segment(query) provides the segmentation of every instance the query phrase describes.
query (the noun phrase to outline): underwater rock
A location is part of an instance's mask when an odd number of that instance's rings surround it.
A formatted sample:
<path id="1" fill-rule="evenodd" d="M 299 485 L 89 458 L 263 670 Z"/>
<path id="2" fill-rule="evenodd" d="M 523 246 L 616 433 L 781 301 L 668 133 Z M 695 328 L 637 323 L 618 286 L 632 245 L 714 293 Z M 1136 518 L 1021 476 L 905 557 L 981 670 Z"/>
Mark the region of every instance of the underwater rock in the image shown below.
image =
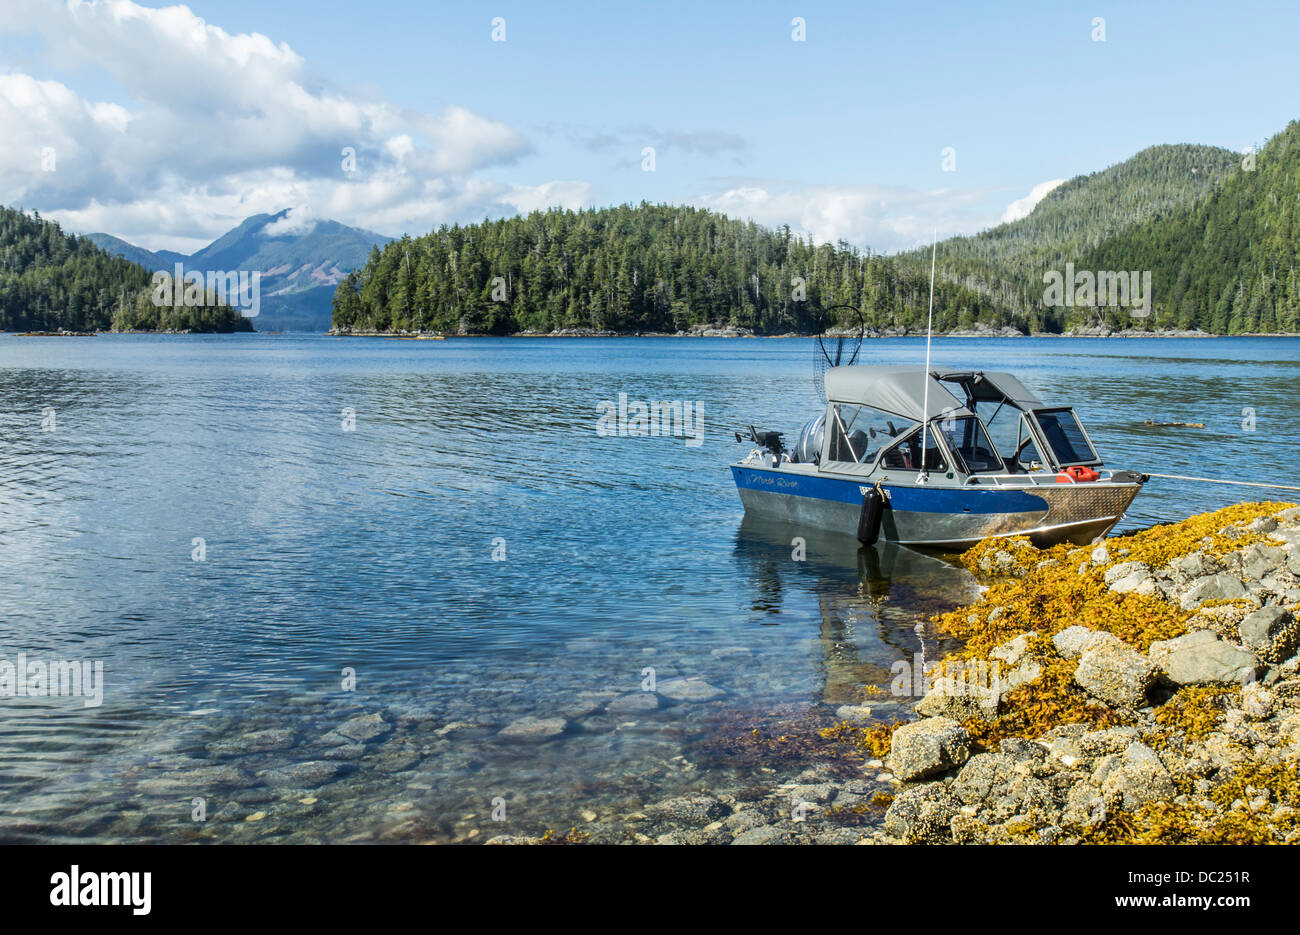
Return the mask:
<path id="1" fill-rule="evenodd" d="M 278 787 L 303 788 L 315 788 L 335 778 L 343 768 L 338 762 L 319 761 L 308 761 L 270 770 L 263 774 L 263 778 L 272 785 Z"/>
<path id="2" fill-rule="evenodd" d="M 246 733 L 232 739 L 214 742 L 207 745 L 208 752 L 219 755 L 239 755 L 288 749 L 294 745 L 295 734 L 292 730 L 278 729 L 269 729 Z"/>
<path id="3" fill-rule="evenodd" d="M 563 717 L 542 718 L 527 716 L 512 722 L 500 731 L 499 736 L 505 739 L 538 742 L 548 740 L 563 734 L 569 722 Z"/>
<path id="4" fill-rule="evenodd" d="M 713 700 L 727 694 L 722 690 L 698 678 L 680 678 L 659 682 L 657 688 L 658 694 L 677 702 L 703 702 Z"/>
<path id="5" fill-rule="evenodd" d="M 795 838 L 794 832 L 776 825 L 769 825 L 753 828 L 743 832 L 735 837 L 732 841 L 732 845 L 770 845 L 787 843 Z"/>
<path id="6" fill-rule="evenodd" d="M 605 709 L 607 714 L 617 715 L 640 714 L 658 710 L 661 705 L 657 694 L 653 692 L 639 691 L 617 697 L 609 702 Z"/>
<path id="7" fill-rule="evenodd" d="M 355 743 L 367 743 L 391 732 L 391 727 L 378 712 L 350 718 L 332 732 Z"/>
<path id="8" fill-rule="evenodd" d="M 645 810 L 646 815 L 651 818 L 701 826 L 720 820 L 731 814 L 732 809 L 716 797 L 702 794 L 693 794 L 673 797 L 649 806 Z"/>
<path id="9" fill-rule="evenodd" d="M 835 714 L 837 719 L 851 723 L 859 723 L 869 721 L 872 717 L 872 707 L 865 705 L 858 705 L 846 704 L 838 707 Z"/>

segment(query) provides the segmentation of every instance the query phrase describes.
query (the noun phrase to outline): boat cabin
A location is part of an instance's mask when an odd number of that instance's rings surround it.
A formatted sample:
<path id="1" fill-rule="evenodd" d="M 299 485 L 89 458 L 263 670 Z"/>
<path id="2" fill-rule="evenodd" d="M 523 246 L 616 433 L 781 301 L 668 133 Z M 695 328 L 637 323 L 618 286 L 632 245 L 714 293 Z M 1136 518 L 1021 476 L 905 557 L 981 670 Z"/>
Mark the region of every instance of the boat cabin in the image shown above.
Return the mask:
<path id="1" fill-rule="evenodd" d="M 1102 462 L 1072 407 L 1045 405 L 1009 373 L 977 371 L 929 371 L 914 367 L 858 366 L 828 369 L 825 378 L 827 405 L 824 415 L 805 426 L 791 460 L 815 463 L 821 471 L 868 476 L 927 471 L 932 482 L 978 483 L 981 477 L 1002 478 L 1045 471 L 1056 472 L 1072 467 L 1097 468 Z M 922 455 L 922 421 L 928 421 Z"/>

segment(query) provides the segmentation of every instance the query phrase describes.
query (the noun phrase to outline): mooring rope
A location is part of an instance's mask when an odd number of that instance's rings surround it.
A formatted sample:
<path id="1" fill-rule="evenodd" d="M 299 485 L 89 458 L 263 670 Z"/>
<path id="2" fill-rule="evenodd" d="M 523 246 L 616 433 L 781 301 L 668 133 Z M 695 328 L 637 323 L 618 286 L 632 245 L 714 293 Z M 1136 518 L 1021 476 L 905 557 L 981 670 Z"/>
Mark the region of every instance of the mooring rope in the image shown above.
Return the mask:
<path id="1" fill-rule="evenodd" d="M 1151 477 L 1233 485 L 1238 485 L 1300 491 L 1300 486 L 1289 485 L 1271 484 L 1256 482 L 1237 481 L 1190 476 L 1162 474 L 1147 472 L 1142 472 Z"/>

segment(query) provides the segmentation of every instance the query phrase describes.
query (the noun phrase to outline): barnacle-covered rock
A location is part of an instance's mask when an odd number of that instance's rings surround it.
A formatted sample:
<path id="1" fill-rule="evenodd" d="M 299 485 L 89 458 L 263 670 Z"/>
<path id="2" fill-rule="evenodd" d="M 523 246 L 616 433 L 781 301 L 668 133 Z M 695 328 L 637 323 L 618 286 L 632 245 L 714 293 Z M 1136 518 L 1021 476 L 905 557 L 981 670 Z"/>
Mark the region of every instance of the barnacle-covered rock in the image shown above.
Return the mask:
<path id="1" fill-rule="evenodd" d="M 1074 675 L 1075 681 L 1091 695 L 1113 706 L 1129 709 L 1141 707 L 1145 704 L 1147 691 L 1155 681 L 1156 671 L 1146 657 L 1119 641 L 1103 642 L 1082 654 Z"/>
<path id="2" fill-rule="evenodd" d="M 934 843 L 951 840 L 950 824 L 959 811 L 960 804 L 943 783 L 934 782 L 910 788 L 897 796 L 886 812 L 884 823 L 888 833 L 908 843 Z"/>
<path id="3" fill-rule="evenodd" d="M 1119 639 L 1112 634 L 1099 631 L 1080 625 L 1073 625 L 1053 635 L 1052 642 L 1061 657 L 1068 660 L 1077 659 L 1085 652 L 1103 644 L 1120 644 Z"/>
<path id="4" fill-rule="evenodd" d="M 1278 663 L 1286 660 L 1295 654 L 1297 644 L 1300 640 L 1300 625 L 1290 611 L 1276 604 L 1268 604 L 1244 618 L 1237 630 L 1244 645 L 1266 662 Z"/>
<path id="5" fill-rule="evenodd" d="M 1254 654 L 1224 641 L 1214 631 L 1202 630 L 1169 640 L 1154 642 L 1149 651 L 1149 659 L 1163 674 L 1167 680 L 1177 685 L 1239 683 L 1254 677 L 1260 662 Z"/>
<path id="6" fill-rule="evenodd" d="M 989 688 L 957 678 L 941 677 L 932 682 L 930 691 L 916 704 L 916 712 L 926 717 L 943 717 L 962 721 L 974 718 L 990 721 L 997 716 L 999 705 L 999 693 Z"/>
<path id="7" fill-rule="evenodd" d="M 909 781 L 934 775 L 963 764 L 969 758 L 969 736 L 967 730 L 957 721 L 947 717 L 932 717 L 898 728 L 892 735 L 889 768 L 899 780 Z"/>
<path id="8" fill-rule="evenodd" d="M 1150 747 L 1136 741 L 1129 744 L 1122 754 L 1104 756 L 1090 778 L 1091 783 L 1101 789 L 1103 796 L 1116 795 L 1122 799 L 1123 808 L 1130 811 L 1139 808 L 1149 802 L 1172 798 L 1175 794 L 1175 787 L 1172 779 L 1157 755 Z"/>
<path id="9" fill-rule="evenodd" d="M 1210 601 L 1225 601 L 1249 598 L 1249 592 L 1241 579 L 1227 572 L 1221 572 L 1195 580 L 1187 590 L 1181 595 L 1180 604 L 1183 609 L 1192 610 Z"/>

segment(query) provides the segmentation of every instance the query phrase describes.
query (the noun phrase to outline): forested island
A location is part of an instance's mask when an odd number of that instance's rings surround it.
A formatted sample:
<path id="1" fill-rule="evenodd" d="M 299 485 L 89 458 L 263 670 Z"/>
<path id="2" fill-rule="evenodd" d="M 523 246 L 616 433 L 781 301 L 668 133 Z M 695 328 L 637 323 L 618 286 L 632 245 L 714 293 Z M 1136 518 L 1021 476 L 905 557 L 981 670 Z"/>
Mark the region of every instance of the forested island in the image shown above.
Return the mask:
<path id="1" fill-rule="evenodd" d="M 924 320 L 929 277 L 878 254 L 860 252 L 847 244 L 814 246 L 785 228 L 773 231 L 694 207 L 644 204 L 583 211 L 553 210 L 466 226 L 445 226 L 428 235 L 392 241 L 339 284 L 334 299 L 334 327 L 339 330 L 474 333 L 550 332 L 565 329 L 673 333 L 706 323 L 719 323 L 764 334 L 814 331 L 817 307 L 848 303 L 861 309 L 868 325 L 885 326 Z M 941 282 L 937 301 L 943 328 L 983 321 L 1004 324 L 991 300 L 961 286 Z"/>
<path id="2" fill-rule="evenodd" d="M 341 281 L 333 299 L 333 328 L 340 333 L 437 332 L 457 335 L 572 332 L 683 333 L 709 326 L 762 334 L 809 333 L 820 327 L 819 307 L 857 306 L 872 334 L 924 332 L 928 303 L 929 249 L 885 256 L 844 243 L 815 245 L 784 228 L 772 230 L 694 207 L 644 204 L 578 211 L 553 210 L 477 224 L 444 226 L 424 236 L 394 239 Z M 1293 123 L 1249 156 L 1206 145 L 1153 146 L 1115 167 L 1070 180 L 1046 196 L 1027 217 L 969 236 L 940 242 L 934 328 L 941 332 L 1093 333 L 1127 329 L 1149 332 L 1197 331 L 1220 334 L 1300 332 L 1300 279 L 1295 271 L 1300 228 L 1300 123 Z M 1090 271 L 1150 271 L 1152 305 L 1147 316 L 1106 303 L 1061 306 L 1044 304 L 1044 275 L 1067 265 Z"/>
<path id="3" fill-rule="evenodd" d="M 154 305 L 151 284 L 151 270 L 105 251 L 87 239 L 63 232 L 59 224 L 14 208 L 0 206 L 0 330 L 27 332 L 160 331 L 186 331 L 220 333 L 254 330 L 249 319 L 227 305 Z"/>

